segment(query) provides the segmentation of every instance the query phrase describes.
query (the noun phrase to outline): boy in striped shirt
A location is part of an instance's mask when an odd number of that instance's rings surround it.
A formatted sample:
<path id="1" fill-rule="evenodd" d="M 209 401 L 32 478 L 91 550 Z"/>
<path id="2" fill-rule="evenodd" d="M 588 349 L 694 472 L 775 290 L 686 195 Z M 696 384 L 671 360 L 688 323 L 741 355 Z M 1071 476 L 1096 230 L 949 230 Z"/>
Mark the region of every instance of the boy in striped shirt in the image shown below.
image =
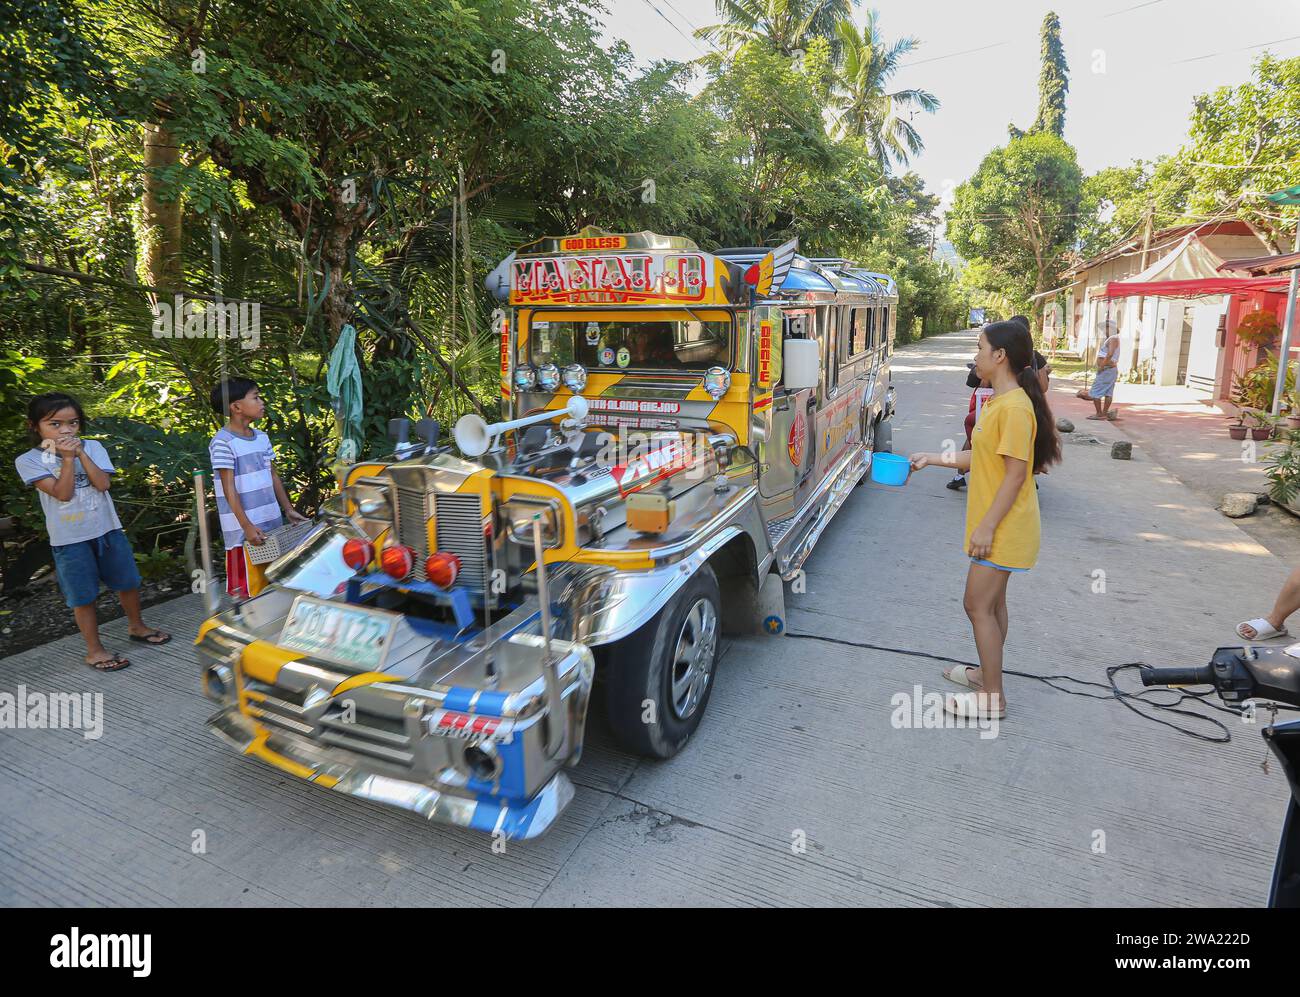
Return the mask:
<path id="1" fill-rule="evenodd" d="M 274 452 L 267 435 L 251 425 L 265 415 L 265 405 L 254 382 L 242 377 L 230 377 L 217 384 L 211 392 L 210 400 L 215 412 L 228 418 L 227 424 L 217 432 L 209 446 L 222 534 L 226 552 L 227 593 L 237 598 L 247 599 L 262 587 L 260 568 L 250 563 L 245 554 L 244 544 L 260 545 L 266 541 L 266 533 L 283 525 L 282 514 L 291 523 L 306 520 L 293 507 L 273 464 Z"/>

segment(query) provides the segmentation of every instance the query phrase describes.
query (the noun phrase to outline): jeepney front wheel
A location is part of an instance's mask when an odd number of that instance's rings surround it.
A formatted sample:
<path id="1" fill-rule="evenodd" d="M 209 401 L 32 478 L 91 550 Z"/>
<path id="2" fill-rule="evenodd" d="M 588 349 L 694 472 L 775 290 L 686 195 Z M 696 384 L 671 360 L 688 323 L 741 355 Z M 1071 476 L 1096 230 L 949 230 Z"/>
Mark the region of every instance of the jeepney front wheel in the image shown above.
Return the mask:
<path id="1" fill-rule="evenodd" d="M 652 757 L 668 758 L 679 752 L 699 724 L 711 694 L 719 655 L 720 633 L 720 599 L 717 579 L 711 568 L 705 564 L 650 621 L 632 635 L 610 646 L 606 659 L 606 706 L 613 733 L 627 749 Z"/>

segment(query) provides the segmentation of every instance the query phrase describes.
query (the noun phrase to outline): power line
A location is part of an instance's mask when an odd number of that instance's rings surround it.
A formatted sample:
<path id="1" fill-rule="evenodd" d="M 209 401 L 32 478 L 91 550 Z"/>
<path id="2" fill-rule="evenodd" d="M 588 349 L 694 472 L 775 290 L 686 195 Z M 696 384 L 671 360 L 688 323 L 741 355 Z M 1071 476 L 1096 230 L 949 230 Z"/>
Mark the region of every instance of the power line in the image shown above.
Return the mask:
<path id="1" fill-rule="evenodd" d="M 1292 41 L 1300 40 L 1300 35 L 1272 40 L 1257 44 L 1234 49 L 1222 50 L 1195 57 L 1172 61 L 1169 65 L 1176 65 L 1200 61 L 1222 55 L 1254 50 L 1275 44 L 1280 44 Z"/>
<path id="2" fill-rule="evenodd" d="M 1164 0 L 1146 0 L 1146 2 L 1137 4 L 1103 15 L 1101 19 L 1107 19 L 1118 16 L 1129 12 L 1158 4 L 1164 2 Z"/>

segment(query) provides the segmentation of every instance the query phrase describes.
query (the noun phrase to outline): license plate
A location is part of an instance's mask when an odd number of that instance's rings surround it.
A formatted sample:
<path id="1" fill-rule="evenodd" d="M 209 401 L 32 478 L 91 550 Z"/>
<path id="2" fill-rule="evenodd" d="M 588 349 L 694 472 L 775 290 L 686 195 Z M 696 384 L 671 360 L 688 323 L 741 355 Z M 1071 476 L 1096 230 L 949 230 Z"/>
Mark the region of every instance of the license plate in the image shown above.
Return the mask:
<path id="1" fill-rule="evenodd" d="M 367 670 L 380 670 L 391 644 L 397 617 L 393 615 L 337 602 L 328 602 L 305 596 L 298 596 L 284 625 L 278 644 L 287 649 L 301 651 L 326 660 Z"/>

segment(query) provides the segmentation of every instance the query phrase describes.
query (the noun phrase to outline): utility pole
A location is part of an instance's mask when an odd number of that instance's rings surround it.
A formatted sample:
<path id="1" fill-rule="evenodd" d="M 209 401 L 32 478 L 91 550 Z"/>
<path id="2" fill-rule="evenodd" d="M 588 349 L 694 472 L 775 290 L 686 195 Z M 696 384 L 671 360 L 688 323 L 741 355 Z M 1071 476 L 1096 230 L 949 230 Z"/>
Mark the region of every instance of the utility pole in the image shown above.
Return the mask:
<path id="1" fill-rule="evenodd" d="M 1300 271 L 1292 269 L 1290 278 L 1288 295 L 1278 360 L 1278 370 L 1271 413 L 1275 418 L 1279 413 L 1290 364 L 1290 353 L 1291 345 L 1295 338 L 1295 323 L 1298 283 L 1300 279 Z M 1266 195 L 1267 200 L 1278 205 L 1300 205 L 1300 184 Z M 1295 252 L 1300 252 L 1300 217 L 1296 217 Z"/>
<path id="2" fill-rule="evenodd" d="M 1148 199 L 1144 217 L 1143 245 L 1139 272 L 1145 271 L 1148 265 L 1150 248 L 1153 235 L 1154 205 L 1153 200 Z M 1145 296 L 1140 296 L 1138 300 L 1137 317 L 1137 326 L 1133 340 L 1131 364 L 1135 364 L 1137 352 L 1140 346 L 1144 315 Z"/>
<path id="3" fill-rule="evenodd" d="M 1287 302 L 1279 356 L 1278 370 L 1271 413 L 1275 418 L 1279 414 L 1290 365 L 1290 350 L 1294 337 L 1294 332 L 1298 281 L 1300 281 L 1300 269 L 1291 269 Z M 1300 253 L 1300 219 L 1297 219 L 1294 247 L 1294 251 Z"/>

